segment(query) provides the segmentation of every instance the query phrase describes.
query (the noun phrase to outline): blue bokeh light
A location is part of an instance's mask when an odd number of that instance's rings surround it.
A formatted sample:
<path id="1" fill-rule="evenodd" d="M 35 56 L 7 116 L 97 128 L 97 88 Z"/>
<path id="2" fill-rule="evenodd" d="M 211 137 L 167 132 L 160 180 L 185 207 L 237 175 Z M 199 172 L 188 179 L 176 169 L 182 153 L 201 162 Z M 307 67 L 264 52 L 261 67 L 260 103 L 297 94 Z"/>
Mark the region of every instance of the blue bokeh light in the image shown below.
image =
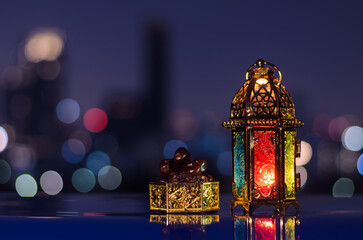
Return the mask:
<path id="1" fill-rule="evenodd" d="M 360 174 L 363 175 L 363 155 L 362 153 L 358 159 L 357 164 L 357 169 Z"/>
<path id="2" fill-rule="evenodd" d="M 76 121 L 79 118 L 80 114 L 80 108 L 79 104 L 75 100 L 68 98 L 61 100 L 57 105 L 56 109 L 56 113 L 59 120 L 64 123 L 72 123 Z"/>
<path id="3" fill-rule="evenodd" d="M 64 143 L 62 147 L 62 155 L 64 159 L 68 162 L 73 163 L 79 163 L 84 158 L 86 151 L 85 147 L 82 141 L 81 141 L 77 139 L 70 139 Z"/>
<path id="4" fill-rule="evenodd" d="M 189 148 L 187 146 L 183 141 L 174 139 L 169 141 L 165 144 L 163 152 L 164 154 L 164 158 L 169 159 L 173 158 L 176 150 L 180 147 L 183 147 L 187 149 Z"/>
<path id="5" fill-rule="evenodd" d="M 87 168 L 91 170 L 92 171 L 94 175 L 98 175 L 100 169 L 111 164 L 111 161 L 109 156 L 105 153 L 101 151 L 95 151 L 88 156 L 86 164 Z"/>

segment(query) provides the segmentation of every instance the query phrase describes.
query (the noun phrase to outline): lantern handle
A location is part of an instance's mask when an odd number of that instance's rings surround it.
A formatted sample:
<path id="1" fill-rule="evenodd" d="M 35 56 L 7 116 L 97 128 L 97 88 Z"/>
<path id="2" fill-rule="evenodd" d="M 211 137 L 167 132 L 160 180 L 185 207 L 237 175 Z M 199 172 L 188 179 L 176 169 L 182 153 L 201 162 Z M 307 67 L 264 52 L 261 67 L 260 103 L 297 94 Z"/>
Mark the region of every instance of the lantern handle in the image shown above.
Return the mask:
<path id="1" fill-rule="evenodd" d="M 271 63 L 267 62 L 262 59 L 258 59 L 255 64 L 253 64 L 247 69 L 246 74 L 246 80 L 248 80 L 249 76 L 249 72 L 252 68 L 257 67 L 264 67 L 264 65 L 268 65 L 272 66 L 276 71 L 277 69 L 278 75 L 279 73 L 279 78 L 278 82 L 280 83 L 282 78 L 282 74 L 278 67 L 275 65 Z"/>

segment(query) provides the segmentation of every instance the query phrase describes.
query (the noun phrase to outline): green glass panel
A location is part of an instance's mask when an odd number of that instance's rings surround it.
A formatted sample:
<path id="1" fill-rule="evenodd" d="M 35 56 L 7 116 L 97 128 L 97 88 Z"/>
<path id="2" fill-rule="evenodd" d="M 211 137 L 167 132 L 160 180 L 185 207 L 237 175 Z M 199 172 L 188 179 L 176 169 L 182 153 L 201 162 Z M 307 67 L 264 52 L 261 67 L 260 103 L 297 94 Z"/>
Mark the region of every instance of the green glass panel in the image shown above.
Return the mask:
<path id="1" fill-rule="evenodd" d="M 295 240 L 295 217 L 289 217 L 286 219 L 285 226 L 285 240 Z"/>
<path id="2" fill-rule="evenodd" d="M 236 186 L 236 190 L 235 195 L 240 198 L 247 199 L 247 190 L 245 178 L 245 132 L 243 131 L 233 132 L 234 148 L 233 146 L 234 156 L 234 182 Z"/>
<path id="3" fill-rule="evenodd" d="M 294 165 L 295 157 L 295 143 L 296 133 L 291 131 L 285 131 L 284 134 L 284 140 L 285 138 L 284 147 L 284 151 L 285 173 L 284 171 L 285 177 L 285 198 L 288 199 L 294 199 L 295 197 L 295 163 Z"/>

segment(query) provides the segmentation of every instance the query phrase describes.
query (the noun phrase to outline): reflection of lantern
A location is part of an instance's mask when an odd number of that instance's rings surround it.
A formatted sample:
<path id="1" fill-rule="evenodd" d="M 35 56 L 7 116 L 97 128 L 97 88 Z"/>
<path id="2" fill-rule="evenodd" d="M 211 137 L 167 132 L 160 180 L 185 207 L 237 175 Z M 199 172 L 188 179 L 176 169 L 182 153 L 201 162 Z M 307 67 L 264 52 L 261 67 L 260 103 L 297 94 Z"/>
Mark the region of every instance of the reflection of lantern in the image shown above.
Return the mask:
<path id="1" fill-rule="evenodd" d="M 231 211 L 238 205 L 242 205 L 247 213 L 251 207 L 262 205 L 273 205 L 277 211 L 284 212 L 291 203 L 298 209 L 298 203 L 295 197 L 296 190 L 300 189 L 300 181 L 299 174 L 295 171 L 296 158 L 300 153 L 300 141 L 296 139 L 296 128 L 301 127 L 303 122 L 295 118 L 295 110 L 291 96 L 281 83 L 281 73 L 276 66 L 260 59 L 247 70 L 246 81 L 234 97 L 231 108 L 231 119 L 222 123 L 224 127 L 232 129 L 233 157 L 233 199 L 231 205 Z M 275 77 L 275 70 L 279 76 Z"/>
<path id="2" fill-rule="evenodd" d="M 296 240 L 296 224 L 300 223 L 295 216 L 269 216 L 265 217 L 257 216 L 252 217 L 248 216 L 244 216 L 242 217 L 234 219 L 234 240 L 273 240 L 279 239 L 290 240 Z"/>

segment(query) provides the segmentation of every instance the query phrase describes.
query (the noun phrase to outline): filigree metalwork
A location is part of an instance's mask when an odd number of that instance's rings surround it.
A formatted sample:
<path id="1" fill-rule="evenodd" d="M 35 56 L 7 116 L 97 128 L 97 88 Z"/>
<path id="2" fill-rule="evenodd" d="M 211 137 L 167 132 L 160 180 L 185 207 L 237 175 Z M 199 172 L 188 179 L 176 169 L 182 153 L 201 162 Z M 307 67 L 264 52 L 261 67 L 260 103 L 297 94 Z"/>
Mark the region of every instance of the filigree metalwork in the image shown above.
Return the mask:
<path id="1" fill-rule="evenodd" d="M 226 121 L 223 122 L 222 125 L 225 128 L 237 129 L 242 127 L 253 126 L 260 126 L 285 127 L 289 127 L 298 128 L 303 126 L 304 124 L 301 120 L 293 119 L 272 119 L 268 118 L 264 119 L 251 119 L 245 118 L 243 119 L 233 119 Z"/>
<path id="2" fill-rule="evenodd" d="M 213 211 L 219 209 L 219 182 L 209 182 L 205 183 L 149 183 L 150 197 L 150 210 L 156 211 L 177 212 L 192 212 Z M 165 194 L 162 196 L 160 195 Z"/>
<path id="3" fill-rule="evenodd" d="M 262 121 L 267 118 L 269 121 L 256 124 L 270 125 L 270 121 L 275 121 L 271 125 L 301 127 L 303 122 L 295 119 L 295 109 L 293 101 L 290 94 L 281 83 L 281 74 L 277 67 L 270 63 L 280 75 L 279 80 L 278 78 L 270 77 L 266 78 L 266 82 L 262 83 L 263 84 L 257 82 L 257 78 L 253 78 L 252 76 L 260 75 L 273 76 L 274 70 L 267 68 L 260 68 L 255 64 L 248 69 L 245 83 L 244 84 L 235 95 L 232 101 L 231 108 L 231 119 L 223 123 L 224 128 L 234 128 L 249 125 L 248 120 L 254 119 L 258 121 Z M 252 121 L 251 124 L 255 124 Z"/>
<path id="4" fill-rule="evenodd" d="M 203 191 L 203 199 L 202 197 L 203 203 L 203 209 L 219 209 L 219 182 L 210 182 L 206 183 L 203 183 L 202 187 Z"/>
<path id="5" fill-rule="evenodd" d="M 281 86 L 278 88 L 280 99 L 280 111 L 282 119 L 294 119 L 295 117 L 295 110 L 293 101 L 289 93 L 283 85 L 279 85 Z"/>
<path id="6" fill-rule="evenodd" d="M 246 103 L 244 99 L 245 99 L 245 95 L 247 91 L 247 87 L 249 86 L 249 81 L 246 81 L 245 83 L 239 90 L 236 94 L 232 102 L 231 109 L 231 118 L 237 118 L 245 116 L 245 111 Z"/>
<path id="7" fill-rule="evenodd" d="M 266 82 L 266 84 L 254 84 L 253 88 L 246 97 L 250 99 L 246 104 L 248 106 L 246 106 L 249 110 L 247 116 L 249 116 L 276 115 L 277 111 L 276 112 L 277 104 L 275 91 L 272 87 L 270 83 Z"/>
<path id="8" fill-rule="evenodd" d="M 166 208 L 166 185 L 162 184 L 151 184 L 149 185 L 150 199 L 150 208 L 154 209 L 155 210 L 161 210 Z"/>
<path id="9" fill-rule="evenodd" d="M 188 209 L 191 211 L 196 211 L 196 210 L 201 208 L 202 204 L 202 199 L 201 194 L 202 190 L 198 183 L 181 184 L 179 183 L 177 184 L 167 184 L 167 205 L 168 209 L 175 211 L 184 211 L 184 209 Z"/>

